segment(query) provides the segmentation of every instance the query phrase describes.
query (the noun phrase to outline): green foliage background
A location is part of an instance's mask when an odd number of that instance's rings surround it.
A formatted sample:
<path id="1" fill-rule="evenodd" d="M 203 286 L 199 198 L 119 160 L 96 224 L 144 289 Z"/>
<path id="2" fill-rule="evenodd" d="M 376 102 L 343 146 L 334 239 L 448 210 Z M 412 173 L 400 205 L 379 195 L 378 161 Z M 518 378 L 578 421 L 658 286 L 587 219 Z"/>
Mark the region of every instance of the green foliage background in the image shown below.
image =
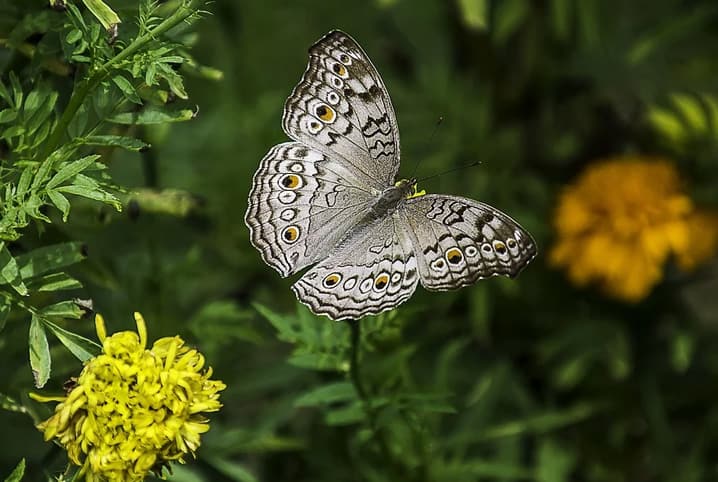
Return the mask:
<path id="1" fill-rule="evenodd" d="M 28 355 L 28 334 L 47 333 L 52 364 L 45 393 L 61 392 L 63 381 L 80 372 L 82 364 L 55 336 L 54 326 L 95 340 L 93 322 L 71 299 L 91 299 L 112 332 L 133 327 L 132 311 L 141 311 L 147 320 L 151 339 L 178 334 L 199 348 L 227 387 L 196 460 L 176 469 L 170 480 L 303 481 L 697 481 L 718 479 L 718 347 L 716 262 L 689 277 L 672 270 L 649 298 L 636 306 L 613 302 L 591 290 L 576 290 L 544 261 L 552 240 L 552 211 L 560 188 L 593 159 L 625 153 L 662 154 L 674 159 L 698 202 L 718 208 L 718 6 L 714 1 L 642 0 L 379 0 L 360 2 L 216 0 L 204 6 L 206 14 L 172 33 L 176 57 L 145 92 L 115 80 L 95 100 L 116 99 L 128 114 L 139 115 L 139 105 L 159 105 L 173 123 L 115 122 L 96 134 L 123 136 L 124 151 L 105 138 L 98 146 L 78 146 L 75 157 L 59 157 L 53 176 L 77 160 L 87 159 L 61 181 L 89 189 L 69 188 L 72 209 L 66 222 L 42 179 L 21 202 L 32 204 L 23 219 L 13 218 L 17 238 L 3 236 L 0 264 L 38 259 L 37 249 L 53 246 L 50 280 L 42 272 L 3 270 L 4 328 L 0 335 L 1 428 L 0 474 L 6 475 L 25 457 L 25 480 L 44 480 L 65 470 L 63 451 L 43 441 L 30 416 L 45 417 L 49 410 L 26 397 L 35 387 Z M 521 222 L 538 240 L 540 255 L 517 280 L 491 279 L 450 294 L 419 291 L 396 311 L 352 325 L 315 317 L 295 302 L 287 281 L 261 262 L 242 220 L 253 173 L 266 150 L 285 139 L 280 126 L 283 102 L 304 71 L 307 47 L 334 27 L 346 31 L 362 45 L 380 71 L 392 97 L 401 129 L 404 174 L 420 160 L 420 177 L 481 159 L 481 166 L 428 180 L 422 188 L 480 199 L 502 209 Z M 48 2 L 0 0 L 0 81 L 12 91 L 13 79 L 57 123 L 86 64 L 66 26 L 69 12 L 49 9 Z M 32 121 L 33 112 L 0 114 L 2 180 L 19 178 L 25 165 L 33 177 L 49 153 L 31 143 L 38 133 L 30 130 L 25 141 L 4 129 Z M 119 37 L 138 30 L 137 0 L 107 1 L 120 18 Z M 111 50 L 98 22 L 79 0 L 76 9 L 90 26 L 90 43 Z M 161 21 L 182 2 L 169 1 L 157 12 Z M 27 310 L 19 305 L 23 281 L 31 289 Z M 147 73 L 133 77 L 130 66 L 123 75 L 136 87 Z M 52 281 L 74 291 L 39 290 Z M 8 196 L 3 197 L 3 223 L 10 217 Z M 445 119 L 435 136 L 427 141 L 440 115 Z M 77 338 L 74 345 L 90 353 L 93 348 Z"/>

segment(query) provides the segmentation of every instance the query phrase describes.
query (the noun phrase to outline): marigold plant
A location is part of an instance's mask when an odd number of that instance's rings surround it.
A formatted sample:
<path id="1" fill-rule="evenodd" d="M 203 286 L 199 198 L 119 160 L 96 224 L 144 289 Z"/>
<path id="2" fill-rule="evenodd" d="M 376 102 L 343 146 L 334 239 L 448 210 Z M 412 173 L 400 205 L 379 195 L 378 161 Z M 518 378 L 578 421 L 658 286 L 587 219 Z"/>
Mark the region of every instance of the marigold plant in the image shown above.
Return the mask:
<path id="1" fill-rule="evenodd" d="M 210 429 L 204 413 L 220 410 L 219 393 L 226 385 L 220 381 L 211 380 L 212 368 L 206 368 L 203 355 L 187 346 L 179 336 L 158 339 L 151 348 L 147 349 L 147 329 L 142 316 L 136 312 L 137 333 L 126 331 L 107 337 L 103 317 L 96 315 L 96 330 L 102 345 L 102 353 L 88 361 L 78 378 L 56 407 L 53 416 L 38 425 L 47 440 L 55 439 L 67 450 L 70 460 L 81 467 L 81 472 L 88 481 L 140 481 L 151 471 L 159 474 L 171 461 L 184 462 L 184 457 L 195 452 L 199 447 L 201 434 Z M 34 396 L 44 402 L 52 399 Z"/>
<path id="2" fill-rule="evenodd" d="M 684 190 L 679 174 L 673 165 L 666 159 L 638 156 L 625 156 L 601 161 L 591 166 L 561 194 L 555 214 L 556 242 L 550 253 L 550 262 L 555 266 L 564 268 L 572 282 L 580 286 L 593 282 L 598 283 L 607 294 L 631 302 L 636 302 L 646 297 L 654 286 L 662 279 L 666 261 L 672 257 L 683 271 L 691 270 L 713 255 L 718 245 L 718 214 L 698 209 Z"/>

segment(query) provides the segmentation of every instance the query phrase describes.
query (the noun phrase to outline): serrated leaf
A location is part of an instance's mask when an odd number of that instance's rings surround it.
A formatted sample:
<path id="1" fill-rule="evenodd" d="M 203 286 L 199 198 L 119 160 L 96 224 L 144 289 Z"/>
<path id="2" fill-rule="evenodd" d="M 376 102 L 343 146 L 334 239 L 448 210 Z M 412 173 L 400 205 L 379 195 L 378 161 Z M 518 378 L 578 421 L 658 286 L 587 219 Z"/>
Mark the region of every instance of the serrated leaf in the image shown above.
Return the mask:
<path id="1" fill-rule="evenodd" d="M 53 190 L 45 191 L 53 204 L 59 209 L 62 214 L 62 218 L 65 223 L 68 218 L 71 206 L 69 202 L 65 196 L 60 193 Z"/>
<path id="2" fill-rule="evenodd" d="M 43 247 L 34 250 L 17 257 L 17 262 L 22 278 L 26 280 L 50 272 L 56 271 L 64 267 L 83 261 L 85 257 L 83 244 L 79 242 L 67 242 Z"/>
<path id="3" fill-rule="evenodd" d="M 78 139 L 82 144 L 89 145 L 113 147 L 120 147 L 130 151 L 138 152 L 148 149 L 151 145 L 137 138 L 123 136 L 109 135 L 100 135 L 96 136 L 89 136 L 82 139 Z"/>
<path id="4" fill-rule="evenodd" d="M 195 111 L 188 109 L 175 110 L 175 111 L 160 110 L 156 108 L 148 108 L 139 112 L 131 112 L 121 113 L 111 117 L 108 120 L 115 123 L 129 125 L 163 124 L 168 123 L 189 121 L 195 117 Z"/>
<path id="5" fill-rule="evenodd" d="M 49 320 L 45 320 L 44 325 L 75 357 L 84 362 L 98 355 L 101 351 L 100 345 L 82 336 L 64 329 Z"/>
<path id="6" fill-rule="evenodd" d="M 0 243 L 0 283 L 9 283 L 20 295 L 24 296 L 28 295 L 28 291 L 21 277 L 16 260 L 14 259 L 3 242 L 3 243 Z"/>
<path id="7" fill-rule="evenodd" d="M 94 154 L 96 155 L 90 155 L 69 163 L 60 168 L 58 171 L 46 185 L 46 189 L 52 189 L 58 186 L 64 182 L 72 178 L 86 169 L 102 156 Z"/>
<path id="8" fill-rule="evenodd" d="M 295 407 L 306 407 L 345 401 L 357 400 L 357 393 L 352 383 L 346 381 L 327 384 L 312 389 L 297 398 L 294 402 Z"/>
<path id="9" fill-rule="evenodd" d="M 45 385 L 49 378 L 51 369 L 51 362 L 49 346 L 44 328 L 41 321 L 33 314 L 31 321 L 29 333 L 29 352 L 30 362 L 36 387 L 41 388 Z"/>
<path id="10" fill-rule="evenodd" d="M 24 476 L 25 468 L 25 459 L 23 458 L 18 464 L 15 468 L 5 480 L 5 482 L 20 482 Z"/>

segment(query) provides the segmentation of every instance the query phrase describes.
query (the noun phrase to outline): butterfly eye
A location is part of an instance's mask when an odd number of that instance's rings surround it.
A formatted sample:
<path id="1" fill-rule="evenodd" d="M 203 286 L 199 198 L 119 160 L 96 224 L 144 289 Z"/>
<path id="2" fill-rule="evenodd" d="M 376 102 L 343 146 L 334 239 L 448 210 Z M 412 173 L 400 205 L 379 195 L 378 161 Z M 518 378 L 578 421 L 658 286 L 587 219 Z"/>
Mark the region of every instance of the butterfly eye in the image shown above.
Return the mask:
<path id="1" fill-rule="evenodd" d="M 293 174 L 287 174 L 280 179 L 280 183 L 283 188 L 290 189 L 296 189 L 302 186 L 302 179 L 300 176 Z"/>
<path id="2" fill-rule="evenodd" d="M 330 80 L 333 86 L 340 89 L 344 86 L 342 79 L 333 75 L 330 75 Z"/>
<path id="3" fill-rule="evenodd" d="M 443 259 L 439 258 L 432 262 L 430 266 L 431 266 L 431 268 L 437 271 L 442 271 L 445 267 L 445 263 Z"/>
<path id="4" fill-rule="evenodd" d="M 514 249 L 517 247 L 517 244 L 515 240 L 511 238 L 510 237 L 507 241 L 507 246 L 508 244 L 509 249 L 513 250 Z"/>
<path id="5" fill-rule="evenodd" d="M 493 244 L 495 251 L 500 255 L 506 254 L 507 250 L 506 246 L 503 242 L 499 241 L 494 241 Z"/>
<path id="6" fill-rule="evenodd" d="M 463 259 L 463 254 L 460 249 L 456 248 L 452 248 L 447 251 L 446 256 L 447 261 L 451 264 L 455 265 L 460 263 Z"/>
<path id="7" fill-rule="evenodd" d="M 326 288 L 331 288 L 335 286 L 340 282 L 342 278 L 340 274 L 338 273 L 331 273 L 324 278 L 323 283 Z"/>
<path id="8" fill-rule="evenodd" d="M 339 55 L 339 61 L 346 65 L 350 65 L 351 63 L 351 58 L 346 54 L 343 53 Z"/>
<path id="9" fill-rule="evenodd" d="M 375 279 L 374 284 L 375 289 L 380 290 L 381 290 L 386 287 L 389 281 L 389 277 L 386 273 L 382 273 Z"/>
<path id="10" fill-rule="evenodd" d="M 297 226 L 287 226 L 282 232 L 282 238 L 288 243 L 294 243 L 299 237 L 300 232 Z"/>
<path id="11" fill-rule="evenodd" d="M 325 123 L 330 123 L 334 121 L 336 117 L 336 113 L 332 108 L 324 104 L 320 104 L 322 105 L 317 106 L 315 110 L 316 115 Z"/>

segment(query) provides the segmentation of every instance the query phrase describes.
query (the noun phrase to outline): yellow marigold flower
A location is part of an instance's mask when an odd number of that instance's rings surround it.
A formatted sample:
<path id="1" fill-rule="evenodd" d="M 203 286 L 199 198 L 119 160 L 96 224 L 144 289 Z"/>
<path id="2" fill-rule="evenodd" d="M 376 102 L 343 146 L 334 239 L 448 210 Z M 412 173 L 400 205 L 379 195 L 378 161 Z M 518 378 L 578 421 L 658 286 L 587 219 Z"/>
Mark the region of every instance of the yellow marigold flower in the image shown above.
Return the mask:
<path id="1" fill-rule="evenodd" d="M 692 269 L 712 256 L 718 247 L 718 215 L 698 210 L 683 189 L 679 175 L 673 165 L 664 159 L 638 156 L 627 156 L 606 160 L 590 166 L 573 184 L 567 187 L 560 197 L 555 215 L 557 240 L 549 256 L 550 264 L 566 269 L 569 278 L 579 286 L 594 282 L 599 284 L 608 294 L 627 301 L 636 302 L 644 298 L 662 278 L 664 265 L 669 257 L 674 257 L 679 267 L 686 271 Z"/>
<path id="2" fill-rule="evenodd" d="M 126 330 L 107 337 L 103 318 L 98 314 L 95 320 L 98 337 L 102 343 L 102 353 L 86 363 L 80 375 L 51 417 L 38 425 L 47 440 L 55 439 L 67 450 L 70 460 L 81 467 L 81 472 L 88 481 L 141 481 L 152 471 L 159 474 L 170 461 L 184 462 L 184 456 L 195 452 L 200 444 L 200 435 L 210 429 L 203 412 L 217 411 L 221 406 L 218 392 L 227 387 L 221 381 L 211 380 L 212 368 L 206 368 L 203 355 L 187 346 L 179 336 L 159 339 L 147 350 L 147 330 L 143 317 L 136 312 L 137 333 Z M 39 400 L 51 400 L 38 396 L 33 396 Z"/>

